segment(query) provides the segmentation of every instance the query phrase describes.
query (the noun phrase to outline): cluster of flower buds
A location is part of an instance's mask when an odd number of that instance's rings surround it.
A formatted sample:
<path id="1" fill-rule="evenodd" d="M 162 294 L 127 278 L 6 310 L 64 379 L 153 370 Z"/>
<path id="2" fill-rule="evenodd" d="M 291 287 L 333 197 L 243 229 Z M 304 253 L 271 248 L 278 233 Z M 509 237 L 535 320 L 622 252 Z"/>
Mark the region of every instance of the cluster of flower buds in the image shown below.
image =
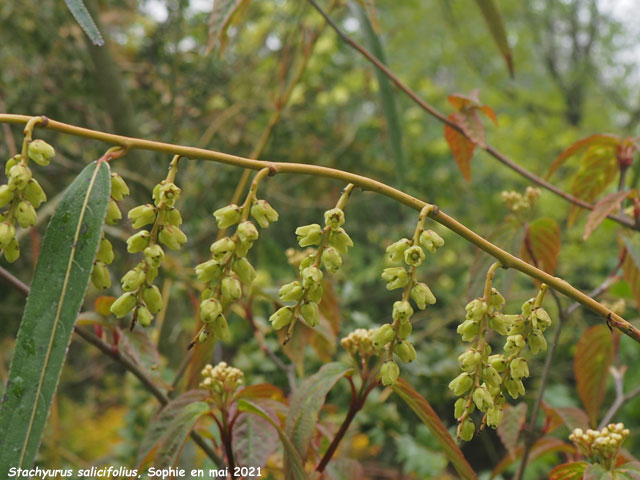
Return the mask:
<path id="1" fill-rule="evenodd" d="M 14 262 L 20 255 L 19 245 L 16 238 L 16 223 L 25 228 L 35 225 L 37 218 L 36 209 L 46 200 L 46 196 L 41 186 L 32 176 L 32 170 L 27 166 L 29 159 L 38 164 L 44 166 L 48 165 L 55 154 L 54 148 L 42 140 L 35 140 L 29 143 L 26 158 L 19 154 L 8 160 L 5 166 L 5 173 L 8 179 L 7 184 L 0 185 L 0 209 L 5 209 L 0 215 L 0 248 L 8 262 Z"/>
<path id="2" fill-rule="evenodd" d="M 244 207 L 231 204 L 217 210 L 213 214 L 220 229 L 225 229 L 237 224 L 235 233 L 231 236 L 226 236 L 216 241 L 210 246 L 211 258 L 195 267 L 196 277 L 207 285 L 201 296 L 200 317 L 204 325 L 198 335 L 198 342 L 203 343 L 211 336 L 222 340 L 229 340 L 230 332 L 223 310 L 242 297 L 243 286 L 250 287 L 256 277 L 256 272 L 246 256 L 259 236 L 258 228 L 248 219 L 249 215 L 263 228 L 278 220 L 278 214 L 268 202 L 254 197 L 251 191 Z"/>
<path id="3" fill-rule="evenodd" d="M 530 186 L 526 188 L 524 195 L 514 191 L 504 191 L 501 193 L 501 197 L 507 208 L 515 214 L 520 215 L 528 213 L 532 210 L 541 192 L 539 188 L 531 187 Z"/>
<path id="4" fill-rule="evenodd" d="M 622 444 L 630 433 L 621 422 L 616 424 L 610 424 L 599 431 L 590 429 L 584 431 L 578 427 L 570 434 L 569 438 L 577 447 L 582 454 L 599 463 L 607 469 L 611 468 L 615 463 L 618 452 Z"/>
<path id="5" fill-rule="evenodd" d="M 114 258 L 114 252 L 111 244 L 105 236 L 103 232 L 91 275 L 91 281 L 94 286 L 99 289 L 105 289 L 111 287 L 111 278 L 107 265 L 111 264 Z M 131 193 L 125 181 L 118 173 L 112 172 L 110 180 L 111 186 L 111 196 L 109 201 L 105 223 L 112 225 L 116 224 L 122 216 L 119 208 L 117 202 L 121 201 Z"/>
<path id="6" fill-rule="evenodd" d="M 142 229 L 127 239 L 127 249 L 129 253 L 143 253 L 144 258 L 121 278 L 121 283 L 124 293 L 111 305 L 111 312 L 119 318 L 133 311 L 132 328 L 138 321 L 142 327 L 149 326 L 153 319 L 153 315 L 162 310 L 163 300 L 159 289 L 153 282 L 157 275 L 165 254 L 161 244 L 172 250 L 178 250 L 186 243 L 187 237 L 179 228 L 182 222 L 182 217 L 175 205 L 182 190 L 173 183 L 178 163 L 174 162 L 167 178 L 154 187 L 153 194 L 154 204 L 141 205 L 130 210 L 127 215 L 134 228 L 138 229 L 152 224 L 151 230 Z"/>
<path id="7" fill-rule="evenodd" d="M 342 226 L 345 222 L 345 216 L 343 210 L 338 206 L 325 212 L 324 216 L 325 222 L 324 228 L 317 224 L 312 224 L 299 227 L 295 231 L 300 247 L 317 247 L 317 249 L 310 248 L 308 254 L 301 259 L 299 266 L 299 279 L 284 285 L 279 290 L 279 298 L 284 302 L 296 302 L 291 306 L 283 306 L 270 316 L 269 320 L 276 331 L 288 326 L 292 327 L 301 315 L 307 325 L 314 327 L 318 324 L 320 315 L 319 304 L 323 296 L 323 275 L 322 266 L 328 273 L 337 273 L 343 262 L 341 254 L 346 254 L 349 247 L 353 246 L 353 242 Z"/>
<path id="8" fill-rule="evenodd" d="M 365 362 L 375 353 L 372 338 L 374 331 L 373 329 L 364 329 L 360 328 L 355 330 L 345 337 L 341 339 L 341 345 L 351 356 L 355 358 L 358 356 Z"/>
<path id="9" fill-rule="evenodd" d="M 408 338 L 412 331 L 411 319 L 414 313 L 410 300 L 412 300 L 418 309 L 425 310 L 427 306 L 436 303 L 436 299 L 429 287 L 424 283 L 416 281 L 416 268 L 422 264 L 426 256 L 425 250 L 432 253 L 444 245 L 444 241 L 434 230 L 424 230 L 423 225 L 429 210 L 426 206 L 419 218 L 413 240 L 405 238 L 399 240 L 387 247 L 386 252 L 390 261 L 395 263 L 404 262 L 409 268 L 408 270 L 403 266 L 385 268 L 381 277 L 387 282 L 386 289 L 391 290 L 403 288 L 402 299 L 394 302 L 392 312 L 392 323 L 387 323 L 375 330 L 372 339 L 373 347 L 382 355 L 386 351 L 390 359 L 381 366 L 381 380 L 384 386 L 394 385 L 399 375 L 399 367 L 393 358 L 393 353 L 401 361 L 407 363 L 416 359 L 416 350 Z"/>
<path id="10" fill-rule="evenodd" d="M 224 362 L 220 362 L 214 367 L 210 364 L 206 365 L 201 372 L 203 379 L 199 386 L 211 392 L 212 396 L 218 397 L 219 399 L 223 399 L 227 398 L 234 393 L 243 383 L 244 379 L 244 375 L 242 371 L 236 368 L 229 366 Z"/>
<path id="11" fill-rule="evenodd" d="M 464 342 L 471 342 L 471 346 L 458 357 L 458 362 L 462 371 L 449 385 L 450 390 L 459 398 L 455 404 L 455 416 L 459 422 L 457 433 L 460 439 L 467 441 L 474 437 L 475 425 L 470 415 L 476 408 L 484 414 L 481 424 L 496 428 L 502 420 L 505 400 L 505 392 L 515 399 L 524 394 L 525 390 L 522 379 L 529 376 L 529 369 L 526 361 L 521 355 L 527 344 L 533 354 L 546 350 L 546 343 L 543 332 L 552 323 L 544 308 L 535 306 L 540 300 L 533 298 L 525 302 L 522 307 L 522 315 L 504 315 L 501 310 L 506 301 L 495 288 L 489 288 L 487 298 L 476 298 L 467 304 L 465 319 L 456 329 Z M 507 337 L 504 347 L 504 354 L 493 354 L 490 345 L 484 340 L 489 329 Z"/>

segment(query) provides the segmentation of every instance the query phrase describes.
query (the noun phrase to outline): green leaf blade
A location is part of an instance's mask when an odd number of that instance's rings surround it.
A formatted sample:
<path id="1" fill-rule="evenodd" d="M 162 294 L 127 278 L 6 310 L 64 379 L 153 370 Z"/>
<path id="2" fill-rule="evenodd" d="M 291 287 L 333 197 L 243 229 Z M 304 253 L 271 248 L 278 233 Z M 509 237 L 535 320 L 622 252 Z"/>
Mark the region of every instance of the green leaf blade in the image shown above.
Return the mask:
<path id="1" fill-rule="evenodd" d="M 97 251 L 110 194 L 110 169 L 106 162 L 94 163 L 83 170 L 66 190 L 47 228 L 18 335 L 6 390 L 0 405 L 0 429 L 4 434 L 0 442 L 0 478 L 7 478 L 10 467 L 29 467 L 33 463 L 66 355 L 76 318 L 81 306 Z"/>
<path id="2" fill-rule="evenodd" d="M 511 77 L 514 78 L 514 72 L 513 57 L 511 49 L 508 43 L 506 31 L 502 17 L 495 0 L 475 0 L 486 22 L 490 32 L 507 65 Z"/>
<path id="3" fill-rule="evenodd" d="M 95 46 L 104 46 L 104 41 L 94 21 L 82 0 L 64 0 L 68 8 L 77 22 Z"/>

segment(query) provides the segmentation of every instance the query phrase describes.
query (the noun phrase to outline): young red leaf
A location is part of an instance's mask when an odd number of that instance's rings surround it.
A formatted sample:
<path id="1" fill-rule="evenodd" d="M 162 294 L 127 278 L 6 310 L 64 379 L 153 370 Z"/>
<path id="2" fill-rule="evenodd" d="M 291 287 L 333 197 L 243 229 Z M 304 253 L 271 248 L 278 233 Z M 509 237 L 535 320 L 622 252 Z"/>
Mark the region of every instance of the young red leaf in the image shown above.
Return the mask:
<path id="1" fill-rule="evenodd" d="M 526 420 L 527 404 L 522 402 L 515 406 L 505 406 L 503 419 L 498 428 L 497 429 L 497 433 L 508 451 L 513 455 L 517 447 L 519 434 Z"/>
<path id="2" fill-rule="evenodd" d="M 444 135 L 453 155 L 455 161 L 464 178 L 469 181 L 471 180 L 471 172 L 470 165 L 475 147 L 474 143 L 472 142 L 463 135 L 448 125 L 445 125 L 444 130 Z M 463 118 L 461 114 L 453 113 L 447 117 L 458 125 L 460 118 Z"/>
<path id="3" fill-rule="evenodd" d="M 637 305 L 640 310 L 640 250 L 630 238 L 622 237 L 622 241 L 627 253 L 624 254 L 623 269 L 623 276 L 629 285 Z"/>
<path id="4" fill-rule="evenodd" d="M 612 337 L 611 333 L 606 325 L 600 324 L 586 330 L 577 345 L 577 349 L 574 358 L 574 374 L 576 379 L 578 392 L 589 418 L 590 424 L 596 426 L 601 405 L 604 398 L 607 378 L 609 374 L 609 368 L 612 364 L 614 354 Z"/>
<path id="5" fill-rule="evenodd" d="M 520 253 L 522 259 L 543 270 L 548 273 L 553 274 L 556 268 L 558 256 L 561 246 L 561 242 L 560 229 L 556 221 L 550 218 L 541 218 L 529 223 L 521 248 Z"/>
<path id="6" fill-rule="evenodd" d="M 552 164 L 546 176 L 547 179 L 570 157 L 591 146 L 603 146 L 616 147 L 623 141 L 617 136 L 609 134 L 595 134 L 577 141 L 561 153 Z"/>
<path id="7" fill-rule="evenodd" d="M 631 192 L 629 191 L 618 191 L 607 195 L 601 199 L 595 204 L 594 208 L 590 213 L 585 228 L 583 236 L 583 240 L 586 240 L 591 234 L 609 214 L 618 209 L 621 203 Z"/>
<path id="8" fill-rule="evenodd" d="M 529 461 L 532 461 L 547 453 L 558 452 L 572 453 L 576 450 L 572 445 L 554 437 L 545 436 L 539 439 L 533 446 L 529 455 Z M 501 473 L 511 465 L 522 457 L 523 451 L 523 446 L 519 446 L 514 455 L 507 454 L 494 468 L 490 478 L 493 478 Z"/>
<path id="9" fill-rule="evenodd" d="M 583 476 L 585 470 L 589 464 L 583 461 L 575 462 L 567 463 L 559 465 L 552 469 L 549 475 L 549 480 L 581 480 Z"/>
<path id="10" fill-rule="evenodd" d="M 423 423 L 427 426 L 442 448 L 445 454 L 454 467 L 461 478 L 466 479 L 477 479 L 477 476 L 458 447 L 454 439 L 426 399 L 419 394 L 406 380 L 400 378 L 393 389 L 407 404 L 418 416 Z"/>
<path id="11" fill-rule="evenodd" d="M 581 409 L 577 407 L 562 407 L 554 408 L 543 402 L 542 407 L 547 417 L 547 422 L 546 433 L 550 433 L 562 425 L 565 425 L 570 432 L 577 428 L 581 428 L 585 430 L 589 428 L 589 420 L 587 414 Z"/>

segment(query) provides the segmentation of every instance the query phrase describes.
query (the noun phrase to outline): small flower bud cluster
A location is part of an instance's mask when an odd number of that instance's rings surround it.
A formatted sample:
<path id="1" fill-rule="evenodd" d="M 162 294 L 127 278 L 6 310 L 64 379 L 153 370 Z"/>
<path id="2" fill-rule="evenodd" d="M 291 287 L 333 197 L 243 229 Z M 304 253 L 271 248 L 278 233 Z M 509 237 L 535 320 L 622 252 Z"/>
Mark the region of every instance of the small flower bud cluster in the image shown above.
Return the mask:
<path id="1" fill-rule="evenodd" d="M 125 293 L 112 304 L 110 311 L 120 319 L 133 310 L 132 327 L 138 322 L 144 327 L 150 326 L 154 316 L 162 309 L 163 301 L 159 288 L 152 283 L 157 276 L 165 254 L 161 244 L 172 250 L 178 250 L 187 242 L 187 236 L 178 228 L 182 223 L 182 217 L 175 205 L 182 190 L 173 182 L 178 164 L 174 163 L 167 178 L 154 187 L 153 194 L 154 204 L 141 205 L 130 210 L 127 215 L 134 228 L 138 229 L 152 224 L 151 230 L 143 229 L 132 235 L 127 241 L 127 249 L 129 253 L 143 253 L 144 258 L 121 278 L 121 285 Z"/>
<path id="2" fill-rule="evenodd" d="M 539 188 L 528 187 L 525 191 L 524 195 L 514 191 L 504 191 L 501 193 L 501 197 L 507 208 L 517 215 L 519 215 L 530 212 L 533 208 L 537 199 L 540 195 L 541 192 Z"/>
<path id="3" fill-rule="evenodd" d="M 213 395 L 224 398 L 234 393 L 244 382 L 244 375 L 242 371 L 236 368 L 229 366 L 224 362 L 220 362 L 214 367 L 210 364 L 206 365 L 201 372 L 203 379 L 199 387 L 210 391 Z"/>
<path id="4" fill-rule="evenodd" d="M 318 324 L 320 316 L 319 304 L 323 296 L 323 275 L 322 266 L 328 273 L 337 273 L 343 262 L 341 254 L 346 254 L 349 247 L 353 246 L 353 242 L 342 226 L 345 222 L 345 215 L 341 208 L 337 207 L 326 211 L 324 215 L 325 227 L 316 224 L 312 224 L 299 227 L 295 230 L 300 247 L 311 247 L 318 246 L 301 259 L 299 266 L 299 279 L 284 285 L 279 290 L 279 298 L 284 302 L 295 302 L 295 305 L 282 307 L 272 314 L 269 320 L 276 331 L 288 326 L 292 327 L 301 315 L 307 325 L 314 327 Z"/>
<path id="5" fill-rule="evenodd" d="M 111 277 L 107 265 L 111 264 L 114 258 L 114 254 L 112 245 L 106 237 L 103 232 L 91 275 L 91 282 L 97 289 L 105 289 L 111 287 Z M 125 181 L 118 173 L 112 172 L 110 180 L 111 186 L 111 195 L 107 209 L 107 214 L 105 219 L 105 223 L 112 225 L 116 224 L 122 217 L 120 210 L 117 204 L 131 193 Z"/>
<path id="6" fill-rule="evenodd" d="M 408 338 L 412 331 L 411 319 L 414 313 L 410 299 L 418 309 L 425 310 L 428 305 L 436 304 L 436 299 L 429 287 L 424 283 L 416 281 L 416 270 L 426 258 L 425 250 L 432 253 L 444 245 L 444 241 L 434 230 L 424 230 L 423 225 L 429 211 L 425 210 L 420 215 L 413 240 L 402 238 L 387 247 L 386 252 L 390 261 L 395 263 L 404 262 L 408 268 L 401 266 L 385 268 L 381 276 L 387 282 L 386 289 L 391 290 L 404 288 L 401 300 L 394 302 L 392 312 L 392 323 L 387 323 L 375 330 L 372 336 L 373 347 L 381 354 L 386 351 L 390 359 L 381 367 L 381 380 L 384 386 L 391 386 L 395 384 L 399 375 L 399 368 L 393 356 L 408 364 L 416 359 L 416 350 Z"/>
<path id="7" fill-rule="evenodd" d="M 45 166 L 49 164 L 51 159 L 55 154 L 54 148 L 42 140 L 35 140 L 30 142 L 27 151 L 27 159 L 20 154 L 16 155 L 7 161 L 5 167 L 5 173 L 8 179 L 7 184 L 0 185 L 0 209 L 5 209 L 0 214 L 0 249 L 7 261 L 11 263 L 18 259 L 20 254 L 19 245 L 16 238 L 16 223 L 23 228 L 33 227 L 37 220 L 36 210 L 46 199 L 46 195 L 38 182 L 33 178 L 31 169 L 27 165 L 29 159 L 40 165 Z"/>
<path id="8" fill-rule="evenodd" d="M 610 424 L 599 431 L 590 429 L 584 431 L 578 427 L 570 434 L 569 438 L 578 448 L 580 452 L 608 469 L 615 463 L 618 452 L 623 443 L 630 433 L 621 422 L 616 424 Z"/>
<path id="9" fill-rule="evenodd" d="M 470 441 L 475 432 L 475 425 L 469 415 L 476 409 L 484 413 L 482 424 L 496 429 L 503 417 L 503 406 L 505 402 L 505 392 L 515 399 L 524 394 L 525 390 L 522 379 L 529 376 L 528 364 L 521 354 L 528 343 L 530 351 L 535 354 L 546 349 L 546 343 L 543 332 L 551 323 L 549 316 L 543 308 L 535 307 L 536 299 L 531 299 L 522 304 L 522 315 L 504 315 L 501 310 L 506 301 L 495 288 L 489 288 L 488 298 L 476 298 L 467 304 L 465 319 L 458 327 L 457 331 L 465 342 L 471 342 L 471 346 L 459 356 L 458 360 L 462 373 L 449 383 L 449 389 L 459 398 L 455 404 L 455 416 L 459 422 L 457 434 L 459 438 L 466 441 Z M 499 334 L 507 337 L 504 347 L 505 354 L 491 354 L 492 350 L 485 338 L 488 329 L 493 329 Z"/>
<path id="10" fill-rule="evenodd" d="M 365 361 L 369 359 L 375 352 L 373 345 L 372 338 L 374 331 L 373 329 L 365 329 L 359 328 L 350 333 L 349 335 L 341 339 L 341 346 L 354 358 L 358 355 Z"/>
<path id="11" fill-rule="evenodd" d="M 246 256 L 259 236 L 259 230 L 252 221 L 248 220 L 249 214 L 263 229 L 278 220 L 278 214 L 267 201 L 258 199 L 250 192 L 248 199 L 243 207 L 232 204 L 216 210 L 213 214 L 220 229 L 225 229 L 237 224 L 235 234 L 218 239 L 210 246 L 211 258 L 195 267 L 195 271 L 198 279 L 208 285 L 201 295 L 200 316 L 204 325 L 199 334 L 198 340 L 201 344 L 208 339 L 211 333 L 220 340 L 229 340 L 230 331 L 223 310 L 242 297 L 243 286 L 248 289 L 256 278 L 256 272 Z"/>

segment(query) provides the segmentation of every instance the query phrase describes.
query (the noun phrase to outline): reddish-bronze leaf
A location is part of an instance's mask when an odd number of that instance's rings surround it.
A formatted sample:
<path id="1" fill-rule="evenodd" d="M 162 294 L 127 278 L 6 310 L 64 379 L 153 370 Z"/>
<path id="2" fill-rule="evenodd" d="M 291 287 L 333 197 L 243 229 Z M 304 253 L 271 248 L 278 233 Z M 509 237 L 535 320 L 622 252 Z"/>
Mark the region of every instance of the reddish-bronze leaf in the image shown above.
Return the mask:
<path id="1" fill-rule="evenodd" d="M 546 422 L 546 427 L 545 432 L 550 433 L 562 425 L 564 425 L 571 431 L 577 428 L 581 428 L 585 431 L 589 426 L 589 421 L 586 413 L 581 409 L 577 407 L 562 407 L 554 408 L 543 401 L 542 407 L 547 417 Z"/>
<path id="2" fill-rule="evenodd" d="M 551 166 L 546 176 L 547 180 L 553 173 L 558 168 L 569 158 L 575 155 L 588 147 L 595 146 L 617 147 L 622 141 L 619 137 L 611 134 L 595 134 L 579 140 L 570 146 L 558 156 Z"/>
<path id="3" fill-rule="evenodd" d="M 577 384 L 577 389 L 592 426 L 597 424 L 600 409 L 606 390 L 606 383 L 609 372 L 609 368 L 613 362 L 614 353 L 612 337 L 611 333 L 606 325 L 600 324 L 586 330 L 577 345 L 577 349 L 574 358 L 574 373 Z"/>
<path id="4" fill-rule="evenodd" d="M 482 105 L 479 109 L 481 112 L 485 114 L 488 118 L 492 120 L 492 122 L 497 126 L 498 122 L 496 115 L 494 111 L 490 106 L 486 105 Z"/>
<path id="5" fill-rule="evenodd" d="M 464 178 L 469 181 L 471 180 L 471 170 L 470 165 L 475 147 L 474 143 L 453 128 L 445 124 L 444 131 L 444 135 L 453 155 L 455 161 Z M 452 113 L 448 118 L 458 125 L 460 118 L 464 118 L 460 113 Z"/>
<path id="6" fill-rule="evenodd" d="M 281 389 L 269 383 L 262 383 L 244 387 L 235 394 L 234 400 L 241 398 L 247 398 L 251 399 L 262 398 L 267 398 L 282 402 L 285 402 L 285 396 Z"/>
<path id="7" fill-rule="evenodd" d="M 115 297 L 111 296 L 98 296 L 94 302 L 94 310 L 101 315 L 106 317 L 111 315 L 110 308 L 113 303 L 116 299 Z"/>
<path id="8" fill-rule="evenodd" d="M 546 436 L 539 439 L 532 447 L 529 457 L 529 461 L 532 461 L 547 453 L 556 452 L 574 453 L 575 449 L 572 445 L 554 437 Z M 492 479 L 501 473 L 516 461 L 522 457 L 523 451 L 523 446 L 519 446 L 514 455 L 508 454 L 495 466 L 491 474 Z"/>
<path id="9" fill-rule="evenodd" d="M 632 241 L 632 240 L 626 237 L 622 237 L 625 251 L 623 252 L 624 258 L 622 267 L 623 269 L 623 276 L 629 285 L 637 305 L 638 309 L 640 309 L 640 251 Z"/>
<path id="10" fill-rule="evenodd" d="M 518 438 L 526 419 L 527 405 L 524 401 L 515 406 L 505 405 L 503 419 L 498 428 L 497 427 L 497 432 L 504 445 L 510 454 L 514 454 L 517 448 Z"/>
<path id="11" fill-rule="evenodd" d="M 550 218 L 540 218 L 528 224 L 526 233 L 521 247 L 520 254 L 522 259 L 548 273 L 553 274 L 556 268 L 558 255 L 560 251 L 561 243 L 560 229 L 556 221 Z"/>
<path id="12" fill-rule="evenodd" d="M 549 480 L 581 480 L 588 463 L 583 461 L 575 462 L 567 463 L 559 465 L 552 469 L 549 475 Z"/>
<path id="13" fill-rule="evenodd" d="M 629 191 L 617 191 L 607 195 L 598 201 L 589 215 L 583 236 L 583 240 L 586 240 L 591 234 L 609 214 L 618 209 L 621 203 L 631 192 Z"/>

